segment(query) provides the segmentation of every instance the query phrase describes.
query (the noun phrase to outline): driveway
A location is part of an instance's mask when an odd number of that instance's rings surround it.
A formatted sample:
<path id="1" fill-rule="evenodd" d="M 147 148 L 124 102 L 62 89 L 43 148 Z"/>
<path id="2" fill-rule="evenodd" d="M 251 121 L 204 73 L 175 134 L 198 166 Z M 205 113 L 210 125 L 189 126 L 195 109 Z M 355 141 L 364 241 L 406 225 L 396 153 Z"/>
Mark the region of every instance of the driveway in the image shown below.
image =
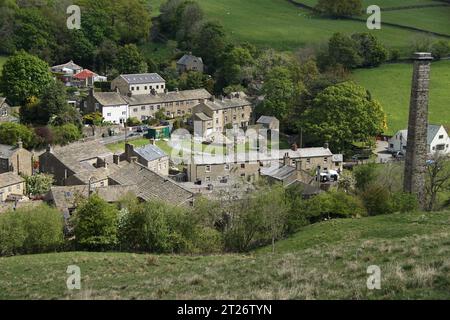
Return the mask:
<path id="1" fill-rule="evenodd" d="M 376 144 L 375 152 L 377 155 L 377 163 L 385 163 L 393 160 L 391 153 L 390 153 L 387 151 L 388 147 L 388 142 L 386 141 L 377 141 Z"/>

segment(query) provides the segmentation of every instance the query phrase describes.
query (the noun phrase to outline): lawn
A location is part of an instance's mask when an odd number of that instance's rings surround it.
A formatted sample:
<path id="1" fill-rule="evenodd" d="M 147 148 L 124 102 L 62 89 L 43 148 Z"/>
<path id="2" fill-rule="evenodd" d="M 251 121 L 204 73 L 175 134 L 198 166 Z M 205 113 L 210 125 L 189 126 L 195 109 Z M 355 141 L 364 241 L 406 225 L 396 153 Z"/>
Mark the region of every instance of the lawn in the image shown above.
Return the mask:
<path id="1" fill-rule="evenodd" d="M 269 47 L 279 50 L 292 50 L 304 46 L 311 46 L 323 44 L 336 32 L 341 32 L 349 34 L 357 32 L 373 32 L 388 47 L 406 50 L 418 33 L 393 27 L 384 27 L 380 30 L 368 31 L 365 22 L 329 19 L 313 16 L 308 10 L 299 8 L 285 0 L 229 0 L 225 1 L 215 0 L 198 0 L 205 12 L 207 17 L 221 22 L 230 33 L 232 39 L 239 41 L 248 41 L 261 47 Z M 439 30 L 444 33 L 449 30 Z"/>
<path id="2" fill-rule="evenodd" d="M 276 253 L 272 254 L 269 247 L 246 255 L 236 254 L 196 256 L 159 255 L 141 254 L 71 252 L 67 253 L 34 255 L 0 258 L 0 299 L 450 299 L 450 213 L 423 213 L 397 214 L 357 219 L 333 220 L 306 227 L 297 234 L 276 244 Z M 82 287 L 80 291 L 71 291 L 66 290 L 67 268 L 70 264 L 81 267 Z M 381 268 L 381 290 L 370 291 L 366 288 L 367 268 L 375 264 Z"/>
<path id="3" fill-rule="evenodd" d="M 106 145 L 107 148 L 113 152 L 124 152 L 125 148 L 125 142 L 119 142 L 117 143 Z M 149 139 L 144 138 L 141 138 L 137 139 L 129 141 L 129 143 L 136 147 L 141 147 L 146 145 L 150 143 Z"/>
<path id="4" fill-rule="evenodd" d="M 356 70 L 353 75 L 354 80 L 369 90 L 374 98 L 381 102 L 387 115 L 388 125 L 387 134 L 394 134 L 399 130 L 407 127 L 410 97 L 413 65 L 409 64 L 387 64 L 375 69 L 364 69 Z M 450 61 L 440 61 L 432 64 L 430 95 L 429 120 L 431 124 L 441 124 L 450 127 Z"/>

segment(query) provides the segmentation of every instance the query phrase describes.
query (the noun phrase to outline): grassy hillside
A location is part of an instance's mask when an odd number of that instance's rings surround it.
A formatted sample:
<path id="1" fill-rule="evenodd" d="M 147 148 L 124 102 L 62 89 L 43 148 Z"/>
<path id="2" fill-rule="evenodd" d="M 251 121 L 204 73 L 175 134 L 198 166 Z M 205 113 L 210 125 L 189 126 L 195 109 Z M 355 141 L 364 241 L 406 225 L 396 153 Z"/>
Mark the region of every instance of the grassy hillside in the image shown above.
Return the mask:
<path id="1" fill-rule="evenodd" d="M 387 133 L 394 134 L 397 130 L 406 128 L 407 126 L 413 66 L 410 64 L 401 64 L 387 64 L 375 69 L 364 69 L 356 70 L 353 76 L 356 82 L 367 88 L 371 92 L 373 97 L 381 102 L 387 114 L 388 124 L 389 128 Z M 430 122 L 450 126 L 450 111 L 449 107 L 450 97 L 450 61 L 440 61 L 432 64 L 429 118 Z"/>
<path id="2" fill-rule="evenodd" d="M 337 299 L 392 299 L 431 298 L 450 299 L 450 213 L 439 213 L 427 214 L 415 213 L 373 217 L 356 220 L 334 220 L 307 227 L 291 238 L 277 243 L 277 253 L 273 255 L 268 247 L 247 255 L 195 256 L 146 255 L 115 253 L 84 253 L 80 252 L 36 255 L 0 258 L 0 299 L 68 299 L 72 298 L 155 299 L 163 298 L 170 299 L 213 298 L 220 299 Z M 82 290 L 78 292 L 68 292 L 65 287 L 67 265 L 78 264 L 82 273 Z M 378 265 L 382 270 L 381 291 L 371 291 L 366 288 L 367 268 L 371 265 Z"/>
<path id="3" fill-rule="evenodd" d="M 326 42 L 334 32 L 352 33 L 369 31 L 365 22 L 329 19 L 312 16 L 308 10 L 299 8 L 285 0 L 229 0 L 225 1 L 217 0 L 198 0 L 208 17 L 219 21 L 230 31 L 232 38 L 241 41 L 248 41 L 263 47 L 269 47 L 281 50 L 290 50 L 307 45 L 316 45 Z M 406 50 L 412 41 L 419 33 L 392 27 L 383 26 L 382 30 L 371 31 L 376 35 L 389 47 Z M 432 29 L 444 33 L 450 31 L 450 20 L 444 20 L 445 16 L 438 11 L 438 24 L 430 24 L 429 20 L 434 18 L 435 10 L 422 14 L 421 9 L 408 16 L 408 21 L 420 20 L 424 14 L 427 21 L 418 23 L 431 25 Z M 392 6 L 403 5 L 408 2 L 412 4 L 423 3 L 436 3 L 431 1 L 421 0 L 410 0 L 406 1 L 396 0 L 386 1 L 386 5 Z"/>

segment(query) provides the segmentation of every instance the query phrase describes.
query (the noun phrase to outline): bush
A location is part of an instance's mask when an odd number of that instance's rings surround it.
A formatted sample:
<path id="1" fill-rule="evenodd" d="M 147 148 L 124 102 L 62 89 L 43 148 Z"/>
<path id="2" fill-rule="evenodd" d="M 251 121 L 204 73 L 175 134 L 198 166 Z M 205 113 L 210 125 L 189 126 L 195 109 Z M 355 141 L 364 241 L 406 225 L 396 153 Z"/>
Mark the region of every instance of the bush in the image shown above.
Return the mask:
<path id="1" fill-rule="evenodd" d="M 58 210 L 43 205 L 36 208 L 21 209 L 5 213 L 0 215 L 0 255 L 26 254 L 47 252 L 58 249 L 64 243 L 63 227 L 64 225 L 62 215 Z"/>
<path id="2" fill-rule="evenodd" d="M 25 148 L 30 148 L 34 147 L 35 139 L 35 135 L 32 129 L 28 128 L 28 127 L 21 124 L 15 123 L 10 123 L 8 122 L 0 124 L 0 140 L 2 144 L 13 145 L 17 145 L 17 143 L 20 139 L 22 141 Z"/>
<path id="3" fill-rule="evenodd" d="M 141 120 L 140 122 L 136 117 L 132 117 L 127 119 L 127 126 L 132 127 L 137 126 L 141 124 Z"/>
<path id="4" fill-rule="evenodd" d="M 74 142 L 80 139 L 81 137 L 81 133 L 79 129 L 76 125 L 69 123 L 61 126 L 51 127 L 51 129 L 53 133 L 54 139 L 54 143 L 60 145 L 66 145 L 72 142 Z"/>
<path id="5" fill-rule="evenodd" d="M 98 250 L 104 250 L 114 248 L 117 243 L 117 231 L 118 211 L 116 207 L 107 203 L 95 194 L 88 199 L 84 199 L 79 203 L 72 220 L 74 227 L 75 240 L 78 246 L 83 249 Z"/>
<path id="6" fill-rule="evenodd" d="M 391 201 L 391 208 L 393 212 L 400 212 L 402 213 L 407 212 L 411 212 L 416 211 L 419 207 L 418 201 L 416 196 L 413 194 L 400 192 L 396 192 L 396 193 L 391 194 L 390 203 Z"/>
<path id="7" fill-rule="evenodd" d="M 369 215 L 373 216 L 374 215 L 388 214 L 393 212 L 393 210 L 389 191 L 383 186 L 375 184 L 371 184 L 365 188 L 365 189 L 361 194 L 361 198 L 367 211 Z"/>
<path id="8" fill-rule="evenodd" d="M 323 193 L 310 199 L 305 201 L 303 205 L 300 209 L 300 214 L 304 214 L 307 220 L 312 223 L 332 218 L 348 218 L 366 216 L 366 210 L 363 204 L 359 198 L 355 196 L 347 194 L 343 192 L 338 191 L 336 192 L 331 192 Z"/>
<path id="9" fill-rule="evenodd" d="M 355 186 L 357 190 L 365 190 L 376 178 L 376 165 L 372 164 L 367 164 L 369 165 L 364 165 L 356 166 L 353 170 L 353 174 L 356 181 L 356 185 Z"/>
<path id="10" fill-rule="evenodd" d="M 26 182 L 26 193 L 35 196 L 45 195 L 48 191 L 49 192 L 53 183 L 53 177 L 52 175 L 42 174 L 36 174 L 25 178 Z"/>

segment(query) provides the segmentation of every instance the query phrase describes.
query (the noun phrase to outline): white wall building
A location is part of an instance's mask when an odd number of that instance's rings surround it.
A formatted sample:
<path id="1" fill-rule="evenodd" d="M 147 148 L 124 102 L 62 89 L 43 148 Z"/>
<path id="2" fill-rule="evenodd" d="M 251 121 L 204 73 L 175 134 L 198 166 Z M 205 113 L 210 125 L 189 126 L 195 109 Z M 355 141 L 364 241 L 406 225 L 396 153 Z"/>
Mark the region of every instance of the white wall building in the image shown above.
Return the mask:
<path id="1" fill-rule="evenodd" d="M 100 112 L 103 117 L 105 122 L 110 122 L 116 124 L 124 124 L 129 116 L 129 112 L 128 103 L 121 97 L 119 93 L 115 92 L 95 92 L 92 90 L 88 98 L 87 103 L 88 112 Z"/>
<path id="2" fill-rule="evenodd" d="M 445 153 L 450 153 L 450 139 L 448 133 L 442 125 L 428 125 L 427 146 L 427 153 L 433 153 L 439 151 Z M 407 140 L 408 130 L 400 130 L 389 140 L 388 151 L 393 152 L 401 152 L 406 153 L 407 144 Z"/>

